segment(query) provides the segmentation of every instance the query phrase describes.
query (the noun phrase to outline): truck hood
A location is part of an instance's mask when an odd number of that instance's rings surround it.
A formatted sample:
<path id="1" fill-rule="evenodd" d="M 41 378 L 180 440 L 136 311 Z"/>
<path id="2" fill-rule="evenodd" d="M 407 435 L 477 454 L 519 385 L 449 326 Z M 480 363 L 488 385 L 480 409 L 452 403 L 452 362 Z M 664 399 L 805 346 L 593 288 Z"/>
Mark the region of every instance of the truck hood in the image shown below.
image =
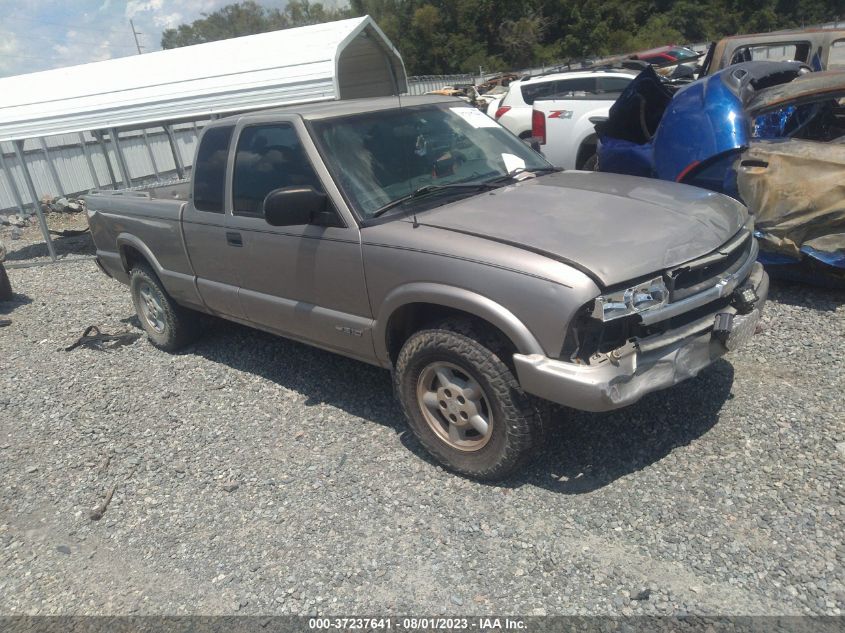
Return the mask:
<path id="1" fill-rule="evenodd" d="M 742 228 L 748 218 L 746 208 L 731 198 L 698 188 L 650 179 L 594 172 L 563 172 L 531 179 L 419 213 L 416 220 L 422 225 L 483 238 L 529 250 L 572 265 L 606 287 L 662 271 L 714 251 Z"/>

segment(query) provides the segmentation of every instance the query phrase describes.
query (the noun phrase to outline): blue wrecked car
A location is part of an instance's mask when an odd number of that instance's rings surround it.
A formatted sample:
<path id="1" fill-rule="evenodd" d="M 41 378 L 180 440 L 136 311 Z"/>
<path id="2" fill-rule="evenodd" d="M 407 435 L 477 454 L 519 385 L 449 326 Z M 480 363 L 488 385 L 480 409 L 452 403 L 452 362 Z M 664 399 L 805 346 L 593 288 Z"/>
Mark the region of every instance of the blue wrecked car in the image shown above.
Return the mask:
<path id="1" fill-rule="evenodd" d="M 845 70 L 814 73 L 801 62 L 757 62 L 740 63 L 674 91 L 653 70 L 647 69 L 631 82 L 610 110 L 608 120 L 598 123 L 598 170 L 677 181 L 724 193 L 743 201 L 755 215 L 762 261 L 786 275 L 807 279 L 807 266 L 813 275 L 817 264 L 825 267 L 824 273 L 845 281 Z M 806 264 L 799 272 L 795 264 Z"/>

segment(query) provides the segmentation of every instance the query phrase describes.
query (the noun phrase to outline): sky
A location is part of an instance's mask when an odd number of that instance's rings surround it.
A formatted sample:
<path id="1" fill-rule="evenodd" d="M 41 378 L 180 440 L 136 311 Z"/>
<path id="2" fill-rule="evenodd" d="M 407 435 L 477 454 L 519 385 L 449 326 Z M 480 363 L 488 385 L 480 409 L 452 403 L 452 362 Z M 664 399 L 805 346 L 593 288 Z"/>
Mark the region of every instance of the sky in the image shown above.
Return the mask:
<path id="1" fill-rule="evenodd" d="M 138 54 L 129 21 L 133 19 L 143 51 L 160 50 L 161 33 L 164 29 L 195 20 L 237 0 L 0 0 L 0 76 L 8 76 Z M 274 0 L 260 3 L 269 6 L 284 6 L 284 0 Z"/>

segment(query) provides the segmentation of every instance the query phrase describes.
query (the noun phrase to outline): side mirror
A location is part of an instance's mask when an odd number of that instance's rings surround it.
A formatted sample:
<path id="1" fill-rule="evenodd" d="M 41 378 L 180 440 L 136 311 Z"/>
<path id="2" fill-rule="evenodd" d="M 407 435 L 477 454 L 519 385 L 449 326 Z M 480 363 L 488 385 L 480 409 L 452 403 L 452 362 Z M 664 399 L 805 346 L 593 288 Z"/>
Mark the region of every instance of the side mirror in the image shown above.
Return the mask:
<path id="1" fill-rule="evenodd" d="M 338 226 L 336 216 L 329 206 L 327 195 L 317 191 L 311 186 L 294 186 L 273 190 L 266 197 L 263 203 L 264 216 L 267 223 L 273 226 L 288 226 L 312 224 L 327 226 Z"/>

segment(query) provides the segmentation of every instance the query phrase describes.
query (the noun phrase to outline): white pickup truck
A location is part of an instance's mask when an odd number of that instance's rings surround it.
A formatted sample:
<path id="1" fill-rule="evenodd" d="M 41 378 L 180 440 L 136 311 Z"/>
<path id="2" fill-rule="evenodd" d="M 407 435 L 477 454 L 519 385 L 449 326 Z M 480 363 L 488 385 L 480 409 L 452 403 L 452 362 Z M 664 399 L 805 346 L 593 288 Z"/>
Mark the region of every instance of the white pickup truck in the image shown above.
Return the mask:
<path id="1" fill-rule="evenodd" d="M 596 159 L 597 137 L 594 128 L 596 121 L 607 117 L 610 108 L 627 85 L 636 76 L 636 72 L 622 69 L 592 71 L 588 73 L 578 73 L 580 82 L 577 88 L 538 97 L 533 101 L 532 124 L 532 137 L 539 142 L 542 153 L 553 165 L 567 169 L 581 169 L 592 170 Z"/>

